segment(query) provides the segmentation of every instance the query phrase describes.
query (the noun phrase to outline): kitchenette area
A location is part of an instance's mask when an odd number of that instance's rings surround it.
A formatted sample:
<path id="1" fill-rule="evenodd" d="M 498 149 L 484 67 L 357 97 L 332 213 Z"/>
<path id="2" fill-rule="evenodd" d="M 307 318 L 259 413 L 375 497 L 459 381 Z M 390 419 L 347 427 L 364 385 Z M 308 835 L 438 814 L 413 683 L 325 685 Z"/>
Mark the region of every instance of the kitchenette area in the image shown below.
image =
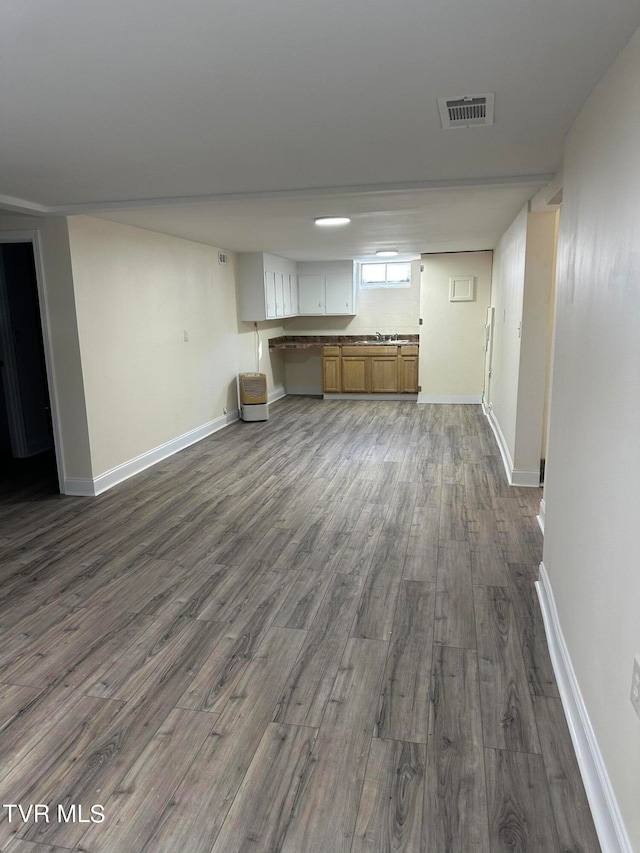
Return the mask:
<path id="1" fill-rule="evenodd" d="M 400 337 L 398 333 L 386 334 L 378 333 L 371 338 L 343 335 L 287 335 L 269 339 L 269 352 L 282 352 L 292 378 L 301 371 L 301 366 L 306 368 L 307 393 L 321 393 L 327 399 L 337 398 L 366 399 L 418 399 L 419 338 L 417 334 Z"/>
<path id="2" fill-rule="evenodd" d="M 369 285 L 363 281 L 362 263 L 351 260 L 295 261 L 266 253 L 243 253 L 238 256 L 238 305 L 241 322 L 265 327 L 260 340 L 262 363 L 280 364 L 287 394 L 322 396 L 326 398 L 416 401 L 419 390 L 420 304 L 420 259 L 403 263 L 404 281 Z"/>

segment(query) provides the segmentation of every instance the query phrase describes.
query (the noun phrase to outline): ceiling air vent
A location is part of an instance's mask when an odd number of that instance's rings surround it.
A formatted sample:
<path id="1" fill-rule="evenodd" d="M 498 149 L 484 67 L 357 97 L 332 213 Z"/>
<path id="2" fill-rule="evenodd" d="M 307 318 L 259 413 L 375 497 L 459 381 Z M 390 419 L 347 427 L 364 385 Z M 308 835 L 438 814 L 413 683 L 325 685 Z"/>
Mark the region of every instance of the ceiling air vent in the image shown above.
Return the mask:
<path id="1" fill-rule="evenodd" d="M 444 98 L 438 98 L 438 103 L 443 129 L 450 129 L 460 127 L 470 127 L 494 125 L 494 92 L 484 95 L 464 96 Z"/>

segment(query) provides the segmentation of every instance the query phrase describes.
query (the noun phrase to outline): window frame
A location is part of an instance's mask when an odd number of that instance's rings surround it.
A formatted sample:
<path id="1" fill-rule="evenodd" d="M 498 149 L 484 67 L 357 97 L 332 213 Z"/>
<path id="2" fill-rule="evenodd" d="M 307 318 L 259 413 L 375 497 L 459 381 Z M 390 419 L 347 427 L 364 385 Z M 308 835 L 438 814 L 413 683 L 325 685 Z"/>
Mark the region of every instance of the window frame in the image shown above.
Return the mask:
<path id="1" fill-rule="evenodd" d="M 359 263 L 358 278 L 359 287 L 363 289 L 376 289 L 387 288 L 394 289 L 411 287 L 412 281 L 411 261 L 399 261 L 364 261 Z M 363 268 L 366 266 L 372 266 L 385 267 L 385 280 L 377 282 L 367 283 L 363 282 Z M 389 281 L 388 276 L 388 268 L 401 265 L 409 267 L 409 276 L 408 280 L 398 281 Z"/>

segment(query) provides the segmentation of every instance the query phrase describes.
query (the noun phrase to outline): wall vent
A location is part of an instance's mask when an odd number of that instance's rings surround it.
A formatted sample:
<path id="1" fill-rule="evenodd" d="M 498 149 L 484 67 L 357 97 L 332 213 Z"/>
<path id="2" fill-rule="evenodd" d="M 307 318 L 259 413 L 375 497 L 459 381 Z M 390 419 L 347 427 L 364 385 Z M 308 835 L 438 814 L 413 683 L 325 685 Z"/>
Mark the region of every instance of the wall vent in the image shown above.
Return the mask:
<path id="1" fill-rule="evenodd" d="M 443 130 L 461 127 L 490 126 L 494 124 L 494 93 L 484 94 L 485 95 L 462 96 L 443 98 L 437 98 Z"/>
<path id="2" fill-rule="evenodd" d="M 226 265 L 227 263 L 227 253 L 223 252 L 218 252 L 218 261 L 220 265 Z"/>

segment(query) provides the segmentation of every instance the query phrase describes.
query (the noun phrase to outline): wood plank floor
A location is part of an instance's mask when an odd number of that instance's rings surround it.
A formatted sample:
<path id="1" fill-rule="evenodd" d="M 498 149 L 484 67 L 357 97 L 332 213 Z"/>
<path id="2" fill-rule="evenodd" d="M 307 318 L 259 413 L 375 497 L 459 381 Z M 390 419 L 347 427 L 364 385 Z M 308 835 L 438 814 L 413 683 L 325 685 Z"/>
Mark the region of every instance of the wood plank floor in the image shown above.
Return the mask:
<path id="1" fill-rule="evenodd" d="M 32 466 L 0 485 L 0 804 L 42 804 L 39 821 L 0 808 L 0 849 L 9 853 L 62 853 L 69 850 L 114 853 L 228 853 L 282 851 L 289 853 L 508 853 L 598 853 L 598 844 L 549 660 L 534 585 L 543 546 L 536 518 L 541 490 L 508 487 L 492 434 L 479 407 L 288 398 L 271 406 L 269 422 L 235 424 L 95 499 L 63 497 Z M 92 822 L 91 806 L 104 806 L 104 822 Z"/>

